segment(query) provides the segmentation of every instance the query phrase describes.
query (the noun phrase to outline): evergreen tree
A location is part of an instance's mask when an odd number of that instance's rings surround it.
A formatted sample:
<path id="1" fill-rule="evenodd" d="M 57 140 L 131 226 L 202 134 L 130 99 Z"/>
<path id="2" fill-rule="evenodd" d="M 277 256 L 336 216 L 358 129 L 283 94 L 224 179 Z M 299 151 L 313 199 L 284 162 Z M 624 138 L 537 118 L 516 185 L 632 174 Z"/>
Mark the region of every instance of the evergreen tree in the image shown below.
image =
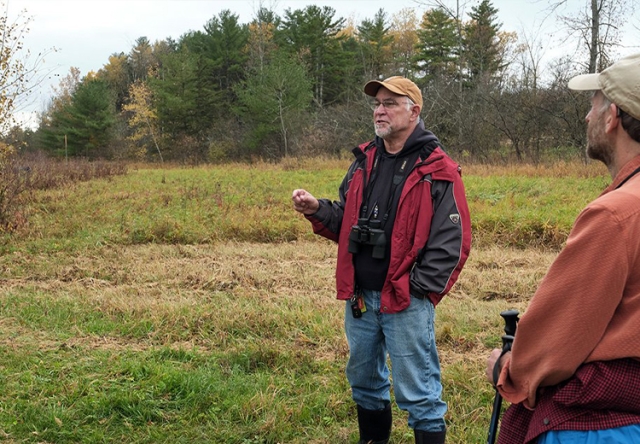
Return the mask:
<path id="1" fill-rule="evenodd" d="M 364 82 L 370 80 L 369 76 L 365 75 L 363 66 L 360 62 L 361 46 L 354 36 L 343 35 L 340 39 L 340 48 L 336 53 L 333 69 L 329 71 L 329 76 L 327 84 L 330 91 L 327 96 L 332 97 L 332 103 L 348 104 L 354 100 L 358 102 L 363 99 L 362 86 Z"/>
<path id="2" fill-rule="evenodd" d="M 117 112 L 120 112 L 128 97 L 128 93 L 130 84 L 128 60 L 127 56 L 122 53 L 120 54 L 112 54 L 109 58 L 108 63 L 104 65 L 102 69 L 98 72 L 98 76 L 106 81 L 110 89 L 115 93 L 116 97 L 115 107 Z"/>
<path id="3" fill-rule="evenodd" d="M 128 58 L 129 77 L 132 83 L 133 82 L 146 79 L 149 72 L 154 66 L 154 60 L 152 47 L 147 37 L 141 37 L 136 40 L 136 44 L 130 52 Z"/>
<path id="4" fill-rule="evenodd" d="M 162 58 L 161 68 L 158 75 L 148 78 L 148 85 L 152 92 L 160 126 L 164 133 L 174 137 L 183 134 L 195 134 L 198 130 L 199 126 L 196 121 L 198 73 L 198 58 L 185 49 Z"/>
<path id="5" fill-rule="evenodd" d="M 113 135 L 112 130 L 116 120 L 114 105 L 114 98 L 105 81 L 99 79 L 86 77 L 78 86 L 69 102 L 53 112 L 48 126 L 41 131 L 42 143 L 44 147 L 59 154 L 67 156 L 81 156 L 90 158 L 109 157 L 108 149 Z"/>
<path id="6" fill-rule="evenodd" d="M 234 86 L 238 84 L 244 79 L 248 63 L 249 26 L 239 24 L 237 15 L 232 14 L 229 10 L 223 10 L 220 15 L 209 20 L 204 27 L 205 31 L 190 32 L 181 37 L 179 44 L 179 52 L 187 52 L 193 65 L 190 69 L 193 76 L 194 100 L 192 111 L 191 123 L 196 123 L 200 130 L 200 137 L 205 137 L 205 134 L 216 119 L 223 119 L 229 116 L 229 104 L 235 102 Z"/>
<path id="7" fill-rule="evenodd" d="M 299 123 L 304 112 L 310 105 L 313 97 L 310 82 L 304 69 L 301 65 L 281 52 L 274 55 L 272 60 L 260 70 L 256 70 L 242 86 L 238 86 L 236 90 L 241 106 L 239 110 L 240 114 L 246 117 L 252 128 L 247 141 L 251 149 L 261 148 L 260 155 L 278 156 L 291 154 L 292 129 Z M 268 143 L 274 134 L 278 136 L 276 143 Z M 278 147 L 282 147 L 283 152 L 277 152 Z"/>
<path id="8" fill-rule="evenodd" d="M 467 71 L 467 77 L 471 84 L 476 84 L 481 78 L 490 79 L 496 76 L 503 67 L 503 56 L 501 48 L 499 33 L 501 23 L 497 22 L 497 10 L 492 4 L 490 0 L 483 0 L 478 6 L 472 7 L 471 20 L 465 25 L 463 43 L 463 56 Z"/>
<path id="9" fill-rule="evenodd" d="M 237 15 L 233 14 L 228 10 L 223 10 L 218 17 L 214 17 L 204 27 L 208 39 L 204 40 L 206 45 L 204 55 L 211 63 L 210 79 L 216 84 L 218 90 L 226 94 L 228 100 L 233 100 L 233 86 L 244 79 L 246 65 L 248 58 L 246 49 L 249 39 L 249 33 L 248 26 L 239 24 Z"/>
<path id="10" fill-rule="evenodd" d="M 437 8 L 425 12 L 418 33 L 418 42 L 414 59 L 418 75 L 422 77 L 421 82 L 425 86 L 439 78 L 447 78 L 455 75 L 457 57 L 456 52 L 457 44 L 456 23 L 444 10 Z"/>
<path id="11" fill-rule="evenodd" d="M 387 24 L 387 16 L 383 9 L 380 9 L 375 15 L 373 20 L 366 19 L 357 27 L 359 34 L 361 44 L 364 69 L 368 78 L 385 78 L 389 76 L 386 66 L 391 63 L 391 57 L 390 46 L 394 39 L 390 32 L 390 28 Z"/>
<path id="12" fill-rule="evenodd" d="M 308 70 L 313 86 L 314 101 L 320 106 L 338 99 L 334 93 L 340 90 L 339 85 L 330 85 L 329 79 L 340 69 L 335 65 L 343 59 L 338 56 L 341 50 L 339 33 L 343 27 L 345 22 L 344 18 L 334 19 L 335 12 L 334 8 L 311 5 L 302 10 L 286 10 L 284 19 L 278 33 L 278 38 L 283 46 L 290 49 L 302 59 Z"/>

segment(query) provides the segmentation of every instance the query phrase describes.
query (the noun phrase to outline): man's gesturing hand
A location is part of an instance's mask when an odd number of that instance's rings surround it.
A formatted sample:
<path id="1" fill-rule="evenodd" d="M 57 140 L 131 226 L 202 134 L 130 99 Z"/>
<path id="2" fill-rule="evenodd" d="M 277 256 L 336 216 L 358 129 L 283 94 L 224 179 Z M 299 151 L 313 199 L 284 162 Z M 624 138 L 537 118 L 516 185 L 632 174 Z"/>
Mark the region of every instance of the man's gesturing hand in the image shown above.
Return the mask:
<path id="1" fill-rule="evenodd" d="M 303 189 L 297 189 L 293 191 L 292 199 L 293 201 L 293 206 L 295 210 L 303 214 L 308 215 L 314 214 L 318 210 L 319 206 L 318 200 L 312 195 Z"/>

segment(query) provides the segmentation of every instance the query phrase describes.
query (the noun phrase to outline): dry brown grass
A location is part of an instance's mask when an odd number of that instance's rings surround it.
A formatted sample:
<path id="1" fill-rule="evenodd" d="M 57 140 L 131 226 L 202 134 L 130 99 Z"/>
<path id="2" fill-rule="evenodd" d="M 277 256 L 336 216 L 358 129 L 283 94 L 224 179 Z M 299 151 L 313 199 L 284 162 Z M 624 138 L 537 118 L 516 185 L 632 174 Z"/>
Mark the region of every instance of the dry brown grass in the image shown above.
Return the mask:
<path id="1" fill-rule="evenodd" d="M 192 324 L 194 316 L 208 317 L 210 313 L 195 314 L 203 304 L 223 304 L 226 319 L 219 328 L 220 335 L 242 323 L 264 324 L 270 321 L 269 316 L 261 318 L 261 312 L 286 305 L 291 310 L 319 311 L 337 331 L 342 329 L 342 305 L 335 300 L 334 289 L 335 246 L 329 242 L 297 242 L 278 244 L 262 244 L 229 242 L 212 245 L 148 245 L 104 248 L 97 254 L 58 257 L 54 260 L 17 254 L 13 261 L 5 256 L 0 264 L 5 274 L 14 276 L 0 280 L 2 293 L 26 291 L 34 292 L 42 297 L 82 304 L 107 315 L 146 318 L 164 326 L 168 332 L 189 328 L 193 330 L 189 336 L 180 339 L 167 332 L 141 340 L 114 338 L 97 338 L 79 331 L 67 344 L 92 348 L 130 347 L 143 348 L 158 345 L 209 348 L 211 338 L 203 338 Z M 556 253 L 531 249 L 475 248 L 454 289 L 438 307 L 439 331 L 443 361 L 469 359 L 470 355 L 485 355 L 486 347 L 482 342 L 488 337 L 500 335 L 500 311 L 511 307 L 523 310 Z M 36 332 L 16 334 L 20 327 L 5 319 L 0 325 L 0 331 L 15 333 L 22 341 L 33 340 L 40 347 L 54 347 L 64 345 L 49 343 Z M 465 325 L 479 322 L 486 323 L 487 336 L 480 336 L 474 345 L 465 336 Z M 302 346 L 308 339 L 301 335 L 299 341 Z"/>
<path id="2" fill-rule="evenodd" d="M 517 163 L 500 165 L 476 163 L 463 164 L 463 174 L 469 174 L 483 177 L 490 176 L 536 177 L 555 177 L 559 178 L 564 177 L 588 178 L 608 176 L 608 172 L 605 166 L 601 162 L 591 161 L 586 162 L 576 161 L 568 161 L 561 160 L 554 162 L 548 162 L 537 164 Z"/>
<path id="3" fill-rule="evenodd" d="M 463 175 L 494 176 L 540 177 L 570 177 L 587 178 L 608 176 L 608 172 L 605 166 L 600 162 L 589 160 L 566 160 L 548 161 L 537 163 L 528 163 L 518 162 L 498 164 L 491 164 L 464 160 L 452 155 L 453 160 L 463 165 Z M 345 151 L 342 157 L 316 157 L 310 158 L 286 157 L 276 163 L 259 160 L 249 163 L 227 163 L 228 167 L 241 168 L 256 168 L 262 170 L 280 170 L 289 171 L 322 169 L 327 170 L 336 169 L 346 171 L 353 159 L 351 152 Z M 162 165 L 142 163 L 130 163 L 127 168 L 132 171 L 151 169 L 163 169 L 167 170 L 184 168 L 189 169 L 194 167 L 180 164 L 166 163 Z"/>
<path id="4" fill-rule="evenodd" d="M 525 302 L 529 300 L 557 253 L 553 251 L 538 249 L 523 249 L 490 247 L 481 249 L 473 249 L 459 281 L 454 288 L 454 294 L 469 296 L 475 300 L 498 300 L 513 303 Z"/>

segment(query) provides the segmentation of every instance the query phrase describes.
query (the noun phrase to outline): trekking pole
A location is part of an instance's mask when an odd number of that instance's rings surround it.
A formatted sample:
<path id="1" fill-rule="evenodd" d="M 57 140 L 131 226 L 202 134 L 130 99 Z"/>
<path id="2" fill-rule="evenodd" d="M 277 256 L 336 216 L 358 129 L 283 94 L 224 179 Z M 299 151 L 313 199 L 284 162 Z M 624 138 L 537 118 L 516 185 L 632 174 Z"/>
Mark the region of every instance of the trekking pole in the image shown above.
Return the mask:
<path id="1" fill-rule="evenodd" d="M 500 313 L 505 322 L 505 335 L 502 336 L 502 342 L 503 344 L 501 356 L 508 351 L 510 351 L 515 336 L 517 325 L 519 312 L 516 310 L 508 310 Z M 496 386 L 496 392 L 494 400 L 493 408 L 489 431 L 487 444 L 494 444 L 496 439 L 502 401 L 502 398 Z"/>

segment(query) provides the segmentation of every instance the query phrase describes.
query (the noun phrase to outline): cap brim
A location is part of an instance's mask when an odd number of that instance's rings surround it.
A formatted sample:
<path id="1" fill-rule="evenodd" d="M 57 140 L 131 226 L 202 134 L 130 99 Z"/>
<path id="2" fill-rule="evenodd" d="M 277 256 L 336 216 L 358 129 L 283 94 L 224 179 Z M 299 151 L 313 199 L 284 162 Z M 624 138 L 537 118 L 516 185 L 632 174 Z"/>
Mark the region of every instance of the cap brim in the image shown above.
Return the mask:
<path id="1" fill-rule="evenodd" d="M 406 90 L 404 91 L 391 84 L 382 82 L 382 81 L 373 80 L 366 83 L 364 87 L 364 91 L 367 96 L 375 97 L 381 87 L 383 87 L 387 89 L 393 93 L 403 96 L 407 96 Z"/>
<path id="2" fill-rule="evenodd" d="M 364 87 L 364 93 L 369 96 L 374 97 L 375 97 L 380 87 L 384 86 L 382 82 L 374 80 L 367 82 Z"/>
<path id="3" fill-rule="evenodd" d="M 600 74 L 596 73 L 594 74 L 587 74 L 579 75 L 571 79 L 568 83 L 568 88 L 574 90 L 579 90 L 586 91 L 590 90 L 593 91 L 602 89 L 600 84 L 599 79 Z"/>

